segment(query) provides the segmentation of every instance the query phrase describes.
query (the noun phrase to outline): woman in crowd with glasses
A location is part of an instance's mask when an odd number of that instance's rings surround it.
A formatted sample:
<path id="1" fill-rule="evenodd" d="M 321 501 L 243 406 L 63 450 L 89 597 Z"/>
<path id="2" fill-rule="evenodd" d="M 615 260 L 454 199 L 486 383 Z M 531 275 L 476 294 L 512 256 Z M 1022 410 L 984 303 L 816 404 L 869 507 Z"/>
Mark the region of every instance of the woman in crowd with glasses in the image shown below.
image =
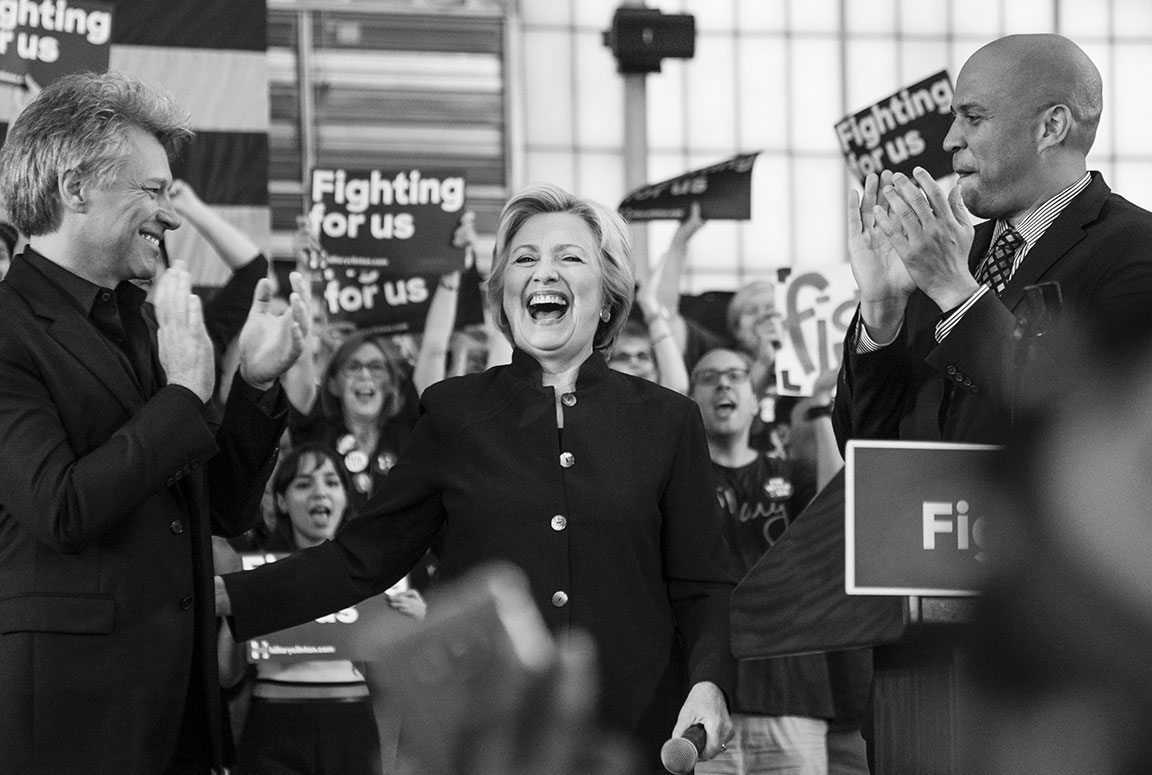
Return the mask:
<path id="1" fill-rule="evenodd" d="M 408 437 L 415 420 L 416 398 L 406 369 L 386 335 L 370 329 L 355 332 L 344 341 L 329 361 L 319 387 L 317 401 L 307 416 L 293 411 L 289 427 L 292 446 L 307 442 L 321 443 L 335 450 L 340 456 L 340 463 L 350 482 L 350 501 L 355 510 L 361 511 L 391 469 Z"/>

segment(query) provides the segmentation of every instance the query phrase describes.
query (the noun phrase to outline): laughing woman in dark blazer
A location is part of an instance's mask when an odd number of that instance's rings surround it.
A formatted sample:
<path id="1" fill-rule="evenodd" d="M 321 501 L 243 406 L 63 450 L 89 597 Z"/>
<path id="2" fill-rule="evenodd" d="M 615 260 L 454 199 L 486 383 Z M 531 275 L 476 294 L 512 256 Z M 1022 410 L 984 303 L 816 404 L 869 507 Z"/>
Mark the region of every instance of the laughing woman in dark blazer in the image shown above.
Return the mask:
<path id="1" fill-rule="evenodd" d="M 728 629 L 728 599 L 734 582 L 710 484 L 709 454 L 698 409 L 690 400 L 646 380 L 608 370 L 605 358 L 633 303 L 633 274 L 625 223 L 615 213 L 548 184 L 524 189 L 505 206 L 499 227 L 487 300 L 515 349 L 512 364 L 431 385 L 422 396 L 422 415 L 389 479 L 364 514 L 331 542 L 255 571 L 228 576 L 218 583 L 221 608 L 234 614 L 240 639 L 320 616 L 386 589 L 414 565 L 442 525 L 447 535 L 441 574 L 450 579 L 486 560 L 507 559 L 526 571 L 536 603 L 554 632 L 583 629 L 595 639 L 600 661 L 600 709 L 605 723 L 634 736 L 647 767 L 658 766 L 659 743 L 699 721 L 708 733 L 703 759 L 713 756 L 732 733 L 725 700 L 732 674 Z"/>

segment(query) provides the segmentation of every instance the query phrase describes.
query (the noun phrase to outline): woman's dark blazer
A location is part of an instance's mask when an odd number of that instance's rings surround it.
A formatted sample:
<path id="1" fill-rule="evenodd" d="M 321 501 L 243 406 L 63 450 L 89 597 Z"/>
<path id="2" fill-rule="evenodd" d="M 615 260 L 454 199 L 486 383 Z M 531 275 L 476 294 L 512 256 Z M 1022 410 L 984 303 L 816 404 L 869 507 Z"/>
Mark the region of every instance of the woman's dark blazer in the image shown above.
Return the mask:
<path id="1" fill-rule="evenodd" d="M 688 684 L 709 679 L 729 691 L 733 667 L 729 646 L 728 603 L 734 579 L 711 484 L 709 455 L 698 408 L 691 400 L 650 382 L 609 370 L 598 352 L 582 365 L 574 394 L 565 404 L 563 430 L 557 429 L 553 389 L 541 386 L 541 368 L 529 355 L 517 350 L 510 365 L 438 383 L 423 393 L 423 413 L 402 456 L 368 510 L 330 543 L 260 569 L 226 577 L 240 638 L 249 637 L 317 617 L 385 589 L 412 567 L 443 523 L 448 527 L 442 574 L 449 579 L 488 559 L 508 560 L 526 571 L 536 603 L 554 632 L 576 627 L 592 634 L 601 661 L 601 704 L 606 720 L 656 746 L 671 733 Z"/>

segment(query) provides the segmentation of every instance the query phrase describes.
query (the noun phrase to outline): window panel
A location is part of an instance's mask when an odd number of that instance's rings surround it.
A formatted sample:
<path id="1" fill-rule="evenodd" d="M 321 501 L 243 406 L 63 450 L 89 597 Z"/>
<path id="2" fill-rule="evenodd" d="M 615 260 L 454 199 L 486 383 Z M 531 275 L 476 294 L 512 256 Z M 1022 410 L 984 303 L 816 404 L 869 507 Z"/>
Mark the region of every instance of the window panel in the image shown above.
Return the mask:
<path id="1" fill-rule="evenodd" d="M 545 182 L 553 183 L 571 191 L 575 188 L 576 180 L 575 157 L 570 151 L 536 151 L 529 149 L 525 155 L 525 185 L 532 183 Z"/>
<path id="2" fill-rule="evenodd" d="M 756 32 L 780 32 L 786 30 L 786 5 L 781 2 L 764 2 L 764 0 L 741 0 L 737 3 L 736 12 L 738 29 L 745 33 Z"/>
<path id="3" fill-rule="evenodd" d="M 830 34 L 839 29 L 841 20 L 840 15 L 840 0 L 788 0 L 788 20 L 793 32 L 812 32 L 822 34 Z"/>
<path id="4" fill-rule="evenodd" d="M 585 153 L 580 154 L 577 164 L 577 179 L 572 190 L 576 195 L 597 201 L 614 210 L 619 204 L 626 194 L 623 157 L 621 153 Z"/>
<path id="5" fill-rule="evenodd" d="M 1147 44 L 1135 44 L 1119 43 L 1114 46 L 1115 62 L 1115 75 L 1119 79 L 1109 91 L 1122 97 L 1115 103 L 1113 113 L 1116 148 L 1147 149 L 1148 126 L 1152 126 L 1152 94 L 1144 82 L 1152 69 L 1152 51 Z"/>
<path id="6" fill-rule="evenodd" d="M 762 37 L 752 38 L 745 36 L 737 39 L 738 120 L 739 124 L 738 145 L 748 151 L 766 148 L 781 150 L 787 146 L 788 115 L 790 111 L 787 88 L 789 68 L 784 39 L 776 37 Z"/>
<path id="7" fill-rule="evenodd" d="M 1084 39 L 1093 36 L 1106 36 L 1110 34 L 1109 23 L 1111 15 L 1107 5 L 1102 2 L 1084 2 L 1076 0 L 1059 0 L 1059 33 L 1068 36 L 1083 45 Z"/>
<path id="8" fill-rule="evenodd" d="M 535 25 L 570 25 L 572 20 L 572 6 L 578 7 L 586 2 L 593 2 L 591 0 L 551 0 L 527 0 L 518 4 L 522 21 L 526 26 Z"/>
<path id="9" fill-rule="evenodd" d="M 729 147 L 734 143 L 737 132 L 735 118 L 735 89 L 732 75 L 735 59 L 733 55 L 733 38 L 729 36 L 718 37 L 709 35 L 699 37 L 696 48 L 696 56 L 687 72 L 688 84 L 689 115 L 687 141 L 695 146 L 712 147 Z"/>
<path id="10" fill-rule="evenodd" d="M 837 42 L 831 39 L 798 39 L 792 41 L 790 46 L 792 61 L 791 72 L 793 104 L 791 108 L 792 144 L 796 151 L 836 151 L 837 144 L 833 126 L 841 117 L 841 79 L 838 65 L 840 52 Z"/>
<path id="11" fill-rule="evenodd" d="M 893 32 L 902 32 L 906 34 L 942 34 L 948 31 L 948 6 L 949 0 L 900 0 L 898 9 L 899 19 L 898 28 Z"/>
<path id="12" fill-rule="evenodd" d="M 897 15 L 896 0 L 854 0 L 845 4 L 845 27 L 848 34 L 867 33 L 881 33 L 890 34 Z"/>
<path id="13" fill-rule="evenodd" d="M 1138 205 L 1147 209 L 1152 209 L 1152 161 L 1144 160 L 1129 160 L 1119 165 L 1119 169 L 1116 173 L 1110 169 L 1102 172 L 1109 183 L 1116 191 L 1129 200 Z"/>
<path id="14" fill-rule="evenodd" d="M 815 158 L 800 158 L 795 160 L 794 192 L 795 200 L 795 252 L 791 265 L 795 267 L 817 266 L 844 259 L 846 255 L 846 172 L 843 163 L 838 160 Z"/>
<path id="15" fill-rule="evenodd" d="M 890 41 L 869 39 L 861 40 L 850 39 L 847 44 L 846 64 L 844 70 L 847 76 L 846 93 L 847 104 L 845 110 L 835 116 L 829 123 L 833 124 L 846 114 L 853 114 L 895 91 L 899 85 L 897 56 L 898 50 Z"/>
<path id="16" fill-rule="evenodd" d="M 761 153 L 757 159 L 752 173 L 752 220 L 744 229 L 745 243 L 749 262 L 758 266 L 789 266 L 792 229 L 794 213 L 793 187 L 791 181 L 791 165 L 786 155 L 779 153 Z"/>
<path id="17" fill-rule="evenodd" d="M 1114 11 L 1114 28 L 1116 36 L 1120 38 L 1148 37 L 1152 35 L 1152 4 L 1145 0 L 1113 0 L 1112 4 Z"/>
<path id="18" fill-rule="evenodd" d="M 624 4 L 618 0 L 570 0 L 573 6 L 574 23 L 580 26 L 600 30 L 606 30 L 610 28 L 613 16 L 617 7 Z M 559 4 L 563 4 L 562 0 L 529 0 L 529 2 L 555 2 Z"/>
<path id="19" fill-rule="evenodd" d="M 690 162 L 682 151 L 666 152 L 651 153 L 649 157 L 649 180 L 653 183 L 670 179 L 678 176 L 693 168 Z"/>
<path id="20" fill-rule="evenodd" d="M 1002 9 L 1000 0 L 964 0 L 964 2 L 956 2 L 951 5 L 951 26 L 956 33 L 980 36 L 988 40 L 1002 36 Z"/>
<path id="21" fill-rule="evenodd" d="M 695 16 L 697 30 L 718 31 L 729 33 L 735 29 L 736 0 L 685 0 L 684 5 L 685 12 L 690 13 Z"/>
<path id="22" fill-rule="evenodd" d="M 647 110 L 648 136 L 649 148 L 658 150 L 679 149 L 685 145 L 686 124 L 684 118 L 685 81 L 689 69 L 694 66 L 694 60 L 666 60 L 663 64 L 663 72 L 647 76 L 648 105 Z"/>
<path id="23" fill-rule="evenodd" d="M 576 36 L 576 53 L 575 68 L 577 144 L 600 148 L 622 148 L 624 133 L 623 104 L 623 79 L 616 72 L 615 61 L 609 50 L 603 47 L 599 34 L 581 33 Z"/>
<path id="24" fill-rule="evenodd" d="M 948 68 L 948 46 L 944 40 L 925 41 L 915 40 L 902 40 L 899 45 L 900 54 L 899 77 L 901 87 L 918 81 L 943 69 L 949 69 L 949 74 L 954 84 L 958 72 Z"/>
<path id="25" fill-rule="evenodd" d="M 571 50 L 571 38 L 563 32 L 538 31 L 526 31 L 524 45 L 524 70 L 523 75 L 526 140 L 529 145 L 571 145 L 573 141 L 572 90 L 573 80 Z"/>
<path id="26" fill-rule="evenodd" d="M 1039 33 L 1053 31 L 1055 17 L 1054 4 L 1055 0 L 1013 0 L 1003 3 L 1003 11 L 1005 19 L 1004 33 Z"/>

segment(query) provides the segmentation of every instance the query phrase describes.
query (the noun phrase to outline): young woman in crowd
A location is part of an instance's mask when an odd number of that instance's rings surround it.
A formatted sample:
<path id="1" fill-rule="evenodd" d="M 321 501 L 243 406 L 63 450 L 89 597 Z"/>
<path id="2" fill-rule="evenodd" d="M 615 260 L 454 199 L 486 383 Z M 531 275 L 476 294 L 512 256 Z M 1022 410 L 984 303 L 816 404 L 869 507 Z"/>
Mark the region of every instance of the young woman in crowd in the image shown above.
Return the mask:
<path id="1" fill-rule="evenodd" d="M 290 662 L 258 661 L 248 712 L 238 748 L 238 774 L 251 775 L 270 772 L 309 775 L 316 773 L 381 773 L 382 741 L 390 757 L 394 755 L 398 726 L 385 718 L 378 728 L 367 684 L 358 666 L 347 660 Z M 261 550 L 270 553 L 285 553 L 316 546 L 334 538 L 344 522 L 351 517 L 342 460 L 323 445 L 307 444 L 288 451 L 274 475 L 272 488 L 277 518 L 276 529 Z M 391 606 L 406 615 L 422 620 L 425 612 L 424 599 L 412 588 L 389 595 Z M 384 730 L 389 739 L 381 741 L 379 730 Z"/>

